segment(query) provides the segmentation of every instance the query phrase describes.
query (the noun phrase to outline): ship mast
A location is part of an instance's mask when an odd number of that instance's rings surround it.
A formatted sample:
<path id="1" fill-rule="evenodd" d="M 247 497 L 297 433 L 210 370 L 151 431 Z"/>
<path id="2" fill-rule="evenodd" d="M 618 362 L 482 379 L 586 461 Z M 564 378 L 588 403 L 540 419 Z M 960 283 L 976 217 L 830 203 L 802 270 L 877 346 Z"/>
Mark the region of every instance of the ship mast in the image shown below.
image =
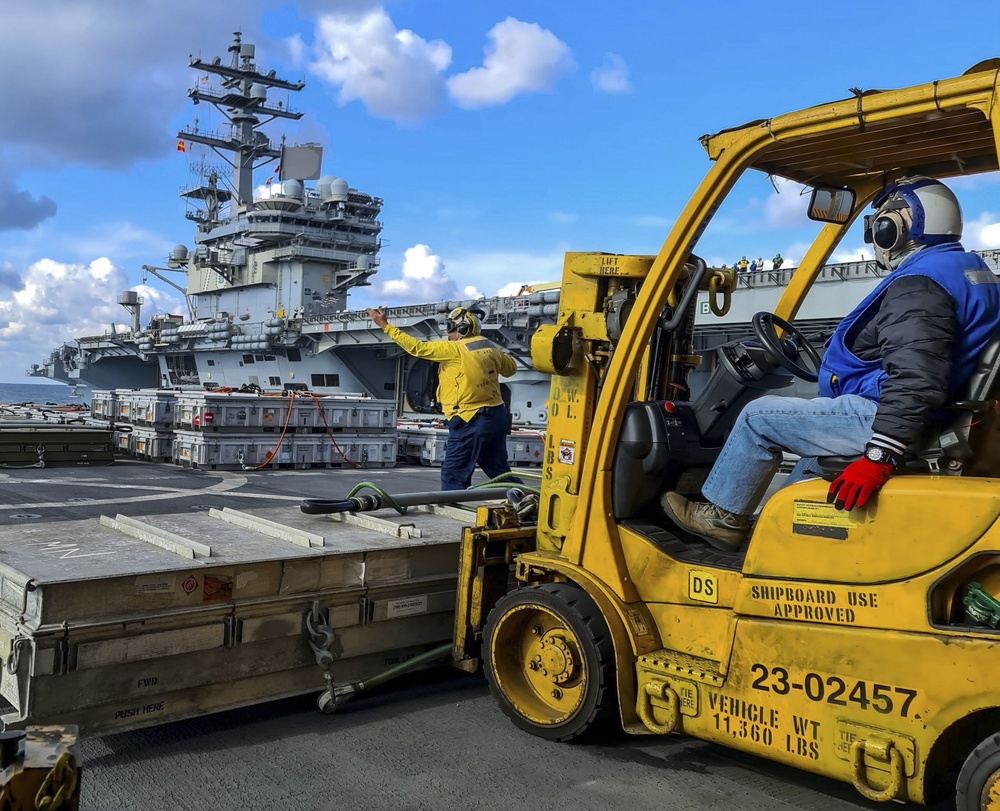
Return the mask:
<path id="1" fill-rule="evenodd" d="M 230 121 L 231 131 L 228 135 L 201 132 L 190 126 L 178 132 L 178 138 L 210 147 L 233 167 L 233 193 L 240 204 L 247 204 L 253 201 L 253 170 L 266 162 L 279 157 L 281 153 L 258 128 L 263 124 L 278 118 L 297 120 L 304 114 L 290 110 L 283 102 L 271 103 L 267 102 L 267 88 L 276 88 L 298 92 L 304 87 L 304 81 L 292 82 L 276 77 L 274 69 L 265 74 L 259 72 L 254 61 L 255 45 L 241 42 L 241 32 L 236 31 L 233 44 L 227 50 L 232 54 L 231 65 L 224 65 L 220 56 L 209 62 L 191 56 L 188 65 L 196 70 L 219 75 L 221 90 L 197 84 L 187 92 L 196 105 L 201 101 L 211 103 Z M 231 159 L 224 153 L 233 153 Z"/>

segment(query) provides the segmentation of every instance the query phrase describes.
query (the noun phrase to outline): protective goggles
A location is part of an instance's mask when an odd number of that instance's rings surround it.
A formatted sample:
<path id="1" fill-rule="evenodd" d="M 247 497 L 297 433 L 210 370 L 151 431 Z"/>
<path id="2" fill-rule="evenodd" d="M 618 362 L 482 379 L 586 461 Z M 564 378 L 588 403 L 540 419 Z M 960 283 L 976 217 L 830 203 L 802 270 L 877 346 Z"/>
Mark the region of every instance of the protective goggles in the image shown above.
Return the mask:
<path id="1" fill-rule="evenodd" d="M 909 227 L 903 216 L 903 211 L 909 207 L 903 200 L 897 200 L 889 203 L 876 213 L 864 216 L 864 232 L 863 239 L 866 244 L 872 244 L 884 250 L 891 250 L 899 246 L 908 236 Z M 884 197 L 882 203 L 889 198 Z"/>

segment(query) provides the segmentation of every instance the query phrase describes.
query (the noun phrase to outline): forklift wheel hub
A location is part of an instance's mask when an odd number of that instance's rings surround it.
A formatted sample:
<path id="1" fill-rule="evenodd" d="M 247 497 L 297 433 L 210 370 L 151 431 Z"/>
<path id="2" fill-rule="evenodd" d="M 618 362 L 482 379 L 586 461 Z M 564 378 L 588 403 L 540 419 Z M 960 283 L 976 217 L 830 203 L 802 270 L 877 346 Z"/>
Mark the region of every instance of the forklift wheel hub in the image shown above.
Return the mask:
<path id="1" fill-rule="evenodd" d="M 562 634 L 549 633 L 543 638 L 540 643 L 543 672 L 556 684 L 562 684 L 568 681 L 573 677 L 576 670 L 576 664 L 572 649 L 570 648 Z"/>

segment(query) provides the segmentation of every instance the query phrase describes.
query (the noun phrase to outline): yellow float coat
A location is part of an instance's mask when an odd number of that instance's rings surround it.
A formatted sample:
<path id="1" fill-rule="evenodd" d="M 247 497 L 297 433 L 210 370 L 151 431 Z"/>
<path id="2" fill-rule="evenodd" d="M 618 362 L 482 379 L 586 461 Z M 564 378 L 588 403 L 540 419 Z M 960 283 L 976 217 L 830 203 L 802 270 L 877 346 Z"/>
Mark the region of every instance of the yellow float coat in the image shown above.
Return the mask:
<path id="1" fill-rule="evenodd" d="M 499 380 L 500 376 L 509 377 L 517 370 L 514 360 L 493 343 L 480 335 L 464 337 L 454 341 L 423 341 L 409 335 L 389 323 L 384 329 L 387 335 L 410 355 L 438 362 L 440 366 L 437 396 L 447 418 L 457 416 L 467 423 L 481 408 L 503 404 Z"/>

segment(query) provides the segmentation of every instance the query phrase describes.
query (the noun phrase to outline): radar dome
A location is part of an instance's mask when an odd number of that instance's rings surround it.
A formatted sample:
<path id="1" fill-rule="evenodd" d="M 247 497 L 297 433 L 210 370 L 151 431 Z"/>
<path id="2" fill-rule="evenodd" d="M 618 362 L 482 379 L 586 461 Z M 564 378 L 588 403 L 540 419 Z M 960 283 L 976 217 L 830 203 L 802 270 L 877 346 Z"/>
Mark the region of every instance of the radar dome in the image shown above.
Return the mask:
<path id="1" fill-rule="evenodd" d="M 177 244 L 171 251 L 169 257 L 171 260 L 180 261 L 186 260 L 188 256 L 188 250 L 186 246 L 182 244 Z"/>
<path id="2" fill-rule="evenodd" d="M 250 97 L 253 99 L 263 100 L 267 98 L 267 91 L 268 89 L 266 85 L 259 83 L 255 83 L 251 85 L 250 92 Z"/>
<path id="3" fill-rule="evenodd" d="M 283 182 L 279 191 L 279 193 L 289 197 L 301 198 L 303 194 L 303 185 L 301 181 L 293 179 L 290 179 Z"/>
<path id="4" fill-rule="evenodd" d="M 329 175 L 324 175 L 317 180 L 316 185 L 316 193 L 323 199 L 328 198 L 331 184 L 336 180 L 336 177 Z"/>
<path id="5" fill-rule="evenodd" d="M 348 198 L 348 193 L 349 187 L 347 181 L 341 178 L 336 178 L 331 182 L 328 196 L 324 198 L 325 201 L 342 202 L 346 202 Z"/>

